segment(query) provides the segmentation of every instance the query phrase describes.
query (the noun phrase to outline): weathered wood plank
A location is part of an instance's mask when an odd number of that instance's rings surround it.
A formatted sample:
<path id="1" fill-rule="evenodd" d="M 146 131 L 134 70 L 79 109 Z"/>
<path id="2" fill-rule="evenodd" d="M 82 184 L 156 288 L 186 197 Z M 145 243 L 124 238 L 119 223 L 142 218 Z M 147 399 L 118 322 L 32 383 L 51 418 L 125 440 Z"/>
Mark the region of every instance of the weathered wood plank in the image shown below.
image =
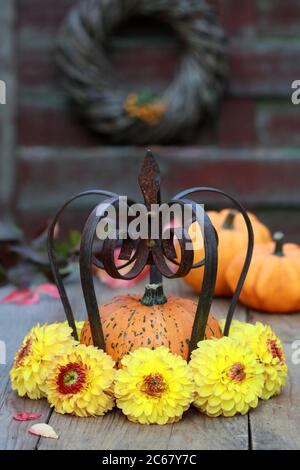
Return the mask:
<path id="1" fill-rule="evenodd" d="M 52 425 L 60 437 L 57 441 L 51 440 L 41 439 L 38 446 L 39 450 L 59 449 L 68 450 L 80 449 L 87 450 L 103 449 L 108 450 L 118 449 L 123 450 L 133 449 L 137 450 L 142 449 L 166 449 L 171 433 L 172 425 L 160 426 L 143 426 L 136 424 L 130 423 L 120 411 L 115 410 L 102 417 L 84 419 L 61 415 L 53 413 L 50 420 L 50 425 Z"/>
<path id="2" fill-rule="evenodd" d="M 185 415 L 183 420 L 178 423 L 162 426 L 153 425 L 149 426 L 143 426 L 129 422 L 117 409 L 103 417 L 83 419 L 60 415 L 53 413 L 49 422 L 60 436 L 59 440 L 40 440 L 38 450 L 72 450 L 76 449 L 93 450 L 144 450 L 197 449 L 201 450 L 214 449 L 248 449 L 248 423 L 247 416 L 240 416 L 230 419 L 222 418 L 214 419 L 203 416 L 194 409 L 190 409 Z"/>
<path id="3" fill-rule="evenodd" d="M 251 447 L 256 450 L 264 449 L 268 450 L 273 449 L 277 450 L 282 449 L 300 449 L 300 398 L 299 394 L 300 380 L 300 368 L 299 364 L 294 363 L 292 355 L 295 351 L 292 347 L 292 342 L 300 338 L 300 314 L 282 315 L 268 314 L 251 311 L 249 315 L 249 322 L 261 321 L 270 325 L 282 340 L 289 369 L 287 383 L 280 396 L 274 397 L 266 402 L 261 402 L 259 407 L 250 413 L 251 439 Z"/>
<path id="4" fill-rule="evenodd" d="M 207 417 L 201 414 L 195 409 L 191 408 L 186 414 L 183 420 L 173 425 L 171 434 L 167 448 L 174 450 L 179 449 L 190 450 L 194 449 L 205 450 L 248 450 L 248 420 L 247 416 L 236 416 L 232 418 L 223 418 L 225 417 L 211 418 Z"/>
<path id="5" fill-rule="evenodd" d="M 292 353 L 291 344 L 286 343 L 284 346 L 289 368 L 289 372 L 286 386 L 280 396 L 272 398 L 265 402 L 261 402 L 258 408 L 250 412 L 251 438 L 251 447 L 255 450 L 300 450 L 300 398 L 299 394 L 300 380 L 300 366 L 292 363 L 291 359 Z"/>

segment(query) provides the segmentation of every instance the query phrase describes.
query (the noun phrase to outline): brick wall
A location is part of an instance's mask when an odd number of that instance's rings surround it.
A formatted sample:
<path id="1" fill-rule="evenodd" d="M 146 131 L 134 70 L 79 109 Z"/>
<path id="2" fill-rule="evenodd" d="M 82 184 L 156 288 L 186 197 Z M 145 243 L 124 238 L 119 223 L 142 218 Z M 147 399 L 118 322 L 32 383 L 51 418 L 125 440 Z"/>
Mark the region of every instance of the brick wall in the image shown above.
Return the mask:
<path id="1" fill-rule="evenodd" d="M 249 206 L 263 211 L 276 229 L 282 222 L 283 216 L 292 237 L 297 230 L 294 217 L 298 215 L 300 204 L 300 186 L 296 175 L 300 168 L 300 108 L 291 104 L 291 82 L 300 77 L 300 0 L 213 0 L 221 22 L 230 37 L 230 52 L 231 74 L 230 85 L 216 121 L 201 126 L 193 136 L 188 146 L 158 148 L 168 192 L 196 182 L 221 186 L 237 195 Z M 18 101 L 11 100 L 12 109 L 1 118 L 2 128 L 9 134 L 16 115 L 15 135 L 6 136 L 2 144 L 3 152 L 1 173 L 6 185 L 2 195 L 23 223 L 29 226 L 47 216 L 68 194 L 93 186 L 113 188 L 133 187 L 143 149 L 110 146 L 102 139 L 88 130 L 71 108 L 61 86 L 61 78 L 55 63 L 55 41 L 59 25 L 68 11 L 77 1 L 71 0 L 53 0 L 49 3 L 42 0 L 1 0 L 10 16 L 0 34 L 10 38 L 10 48 L 17 50 L 1 67 L 0 75 L 5 74 L 13 82 L 17 79 Z M 114 37 L 110 51 L 112 63 L 129 89 L 147 83 L 158 88 L 166 86 L 173 74 L 181 52 L 180 44 L 167 31 L 156 28 L 154 37 L 152 28 L 134 23 Z M 124 181 L 124 171 L 132 175 Z M 116 164 L 120 165 L 120 171 L 116 173 Z"/>

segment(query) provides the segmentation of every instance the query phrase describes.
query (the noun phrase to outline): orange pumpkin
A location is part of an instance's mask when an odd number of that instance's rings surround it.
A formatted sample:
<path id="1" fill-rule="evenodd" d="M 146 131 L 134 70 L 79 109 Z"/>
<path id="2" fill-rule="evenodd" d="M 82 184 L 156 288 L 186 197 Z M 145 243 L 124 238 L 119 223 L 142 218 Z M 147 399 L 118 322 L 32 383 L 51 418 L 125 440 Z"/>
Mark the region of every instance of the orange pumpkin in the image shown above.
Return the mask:
<path id="1" fill-rule="evenodd" d="M 208 214 L 212 223 L 217 230 L 219 239 L 218 252 L 218 270 L 215 291 L 215 295 L 220 296 L 227 296 L 231 295 L 231 291 L 228 285 L 225 275 L 228 265 L 233 258 L 240 253 L 245 257 L 248 241 L 248 236 L 245 223 L 241 214 L 235 211 L 229 209 L 225 209 L 219 212 L 209 210 Z M 271 235 L 267 227 L 260 222 L 255 215 L 248 213 L 253 227 L 254 233 L 255 243 L 267 243 L 272 240 Z M 195 250 L 194 259 L 194 263 L 200 262 L 204 257 L 203 241 L 199 225 L 194 223 L 190 229 L 190 235 L 193 241 L 200 245 Z M 199 293 L 202 285 L 203 277 L 203 266 L 189 272 L 184 281 L 193 288 L 196 293 Z"/>
<path id="2" fill-rule="evenodd" d="M 254 309 L 269 312 L 286 313 L 300 310 L 300 246 L 291 243 L 283 244 L 283 234 L 277 232 L 274 236 L 274 243 L 263 245 L 257 245 L 254 250 L 251 264 L 240 297 L 241 301 L 247 306 Z M 227 281 L 231 289 L 234 290 L 236 285 L 243 262 L 243 256 L 237 256 L 231 263 L 226 274 Z"/>
<path id="3" fill-rule="evenodd" d="M 124 355 L 140 347 L 155 348 L 162 345 L 167 346 L 172 352 L 188 359 L 188 349 L 197 305 L 194 301 L 173 296 L 168 296 L 166 303 L 149 306 L 142 303 L 139 295 L 120 295 L 113 298 L 111 302 L 101 306 L 100 310 L 107 353 L 111 355 L 118 365 Z M 218 321 L 213 316 L 209 315 L 206 330 L 205 339 L 213 337 L 220 338 L 222 335 Z M 86 320 L 81 335 L 81 343 L 88 345 L 92 344 L 91 332 L 89 322 Z"/>

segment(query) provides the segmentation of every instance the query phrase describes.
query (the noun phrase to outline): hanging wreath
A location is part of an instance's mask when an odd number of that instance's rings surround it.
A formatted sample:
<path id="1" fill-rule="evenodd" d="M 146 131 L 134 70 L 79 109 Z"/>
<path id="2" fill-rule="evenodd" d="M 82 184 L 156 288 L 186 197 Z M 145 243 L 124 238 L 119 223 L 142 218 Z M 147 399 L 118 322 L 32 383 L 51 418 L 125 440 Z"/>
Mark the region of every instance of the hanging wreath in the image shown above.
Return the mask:
<path id="1" fill-rule="evenodd" d="M 184 134 L 186 130 L 194 127 L 205 116 L 213 114 L 223 91 L 228 71 L 228 66 L 224 33 L 217 23 L 211 7 L 205 0 L 83 0 L 68 16 L 62 28 L 59 39 L 58 62 L 65 75 L 65 87 L 92 128 L 98 132 L 109 136 L 113 141 L 142 144 L 168 142 Z M 119 26 L 133 16 L 156 16 L 170 25 L 185 43 L 185 51 L 176 76 L 166 89 L 158 97 L 154 92 L 129 93 L 116 84 L 109 62 L 106 51 L 110 36 Z"/>

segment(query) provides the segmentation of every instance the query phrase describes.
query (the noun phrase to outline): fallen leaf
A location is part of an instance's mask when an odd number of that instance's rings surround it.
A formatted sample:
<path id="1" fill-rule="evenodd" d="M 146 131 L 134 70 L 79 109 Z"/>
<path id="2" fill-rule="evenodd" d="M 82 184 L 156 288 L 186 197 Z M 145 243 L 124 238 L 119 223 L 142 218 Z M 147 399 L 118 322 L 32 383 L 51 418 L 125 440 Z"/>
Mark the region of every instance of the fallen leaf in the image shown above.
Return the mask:
<path id="1" fill-rule="evenodd" d="M 38 293 L 43 293 L 48 295 L 54 298 L 60 298 L 60 296 L 57 287 L 53 284 L 49 283 L 45 283 L 40 285 L 35 288 L 35 292 Z"/>
<path id="2" fill-rule="evenodd" d="M 27 288 L 13 291 L 2 299 L 0 299 L 0 303 L 8 303 L 12 302 L 18 305 L 29 305 L 38 303 L 40 299 L 40 294 L 46 294 L 53 298 L 60 299 L 59 293 L 57 288 L 54 284 L 48 283 L 44 283 L 32 288 Z"/>
<path id="3" fill-rule="evenodd" d="M 39 419 L 42 415 L 38 413 L 34 413 L 20 412 L 21 413 L 17 413 L 13 416 L 13 420 L 14 419 L 18 421 L 27 421 L 32 420 Z"/>
<path id="4" fill-rule="evenodd" d="M 31 292 L 30 289 L 23 289 L 19 290 L 15 290 L 10 293 L 1 299 L 1 302 L 5 303 L 6 302 L 14 302 L 19 300 L 19 299 L 24 297 L 24 295 L 28 295 L 29 292 Z"/>
<path id="5" fill-rule="evenodd" d="M 48 438 L 57 439 L 59 437 L 51 426 L 47 424 L 43 423 L 37 423 L 29 428 L 28 432 L 35 435 Z"/>
<path id="6" fill-rule="evenodd" d="M 34 304 L 38 302 L 39 300 L 39 296 L 32 290 L 28 288 L 26 289 L 15 290 L 0 300 L 1 303 L 6 303 L 13 302 L 19 305 L 23 305 Z"/>
<path id="7" fill-rule="evenodd" d="M 39 295 L 34 292 L 32 292 L 25 296 L 23 298 L 18 301 L 15 302 L 19 305 L 30 305 L 37 304 L 39 301 Z"/>

